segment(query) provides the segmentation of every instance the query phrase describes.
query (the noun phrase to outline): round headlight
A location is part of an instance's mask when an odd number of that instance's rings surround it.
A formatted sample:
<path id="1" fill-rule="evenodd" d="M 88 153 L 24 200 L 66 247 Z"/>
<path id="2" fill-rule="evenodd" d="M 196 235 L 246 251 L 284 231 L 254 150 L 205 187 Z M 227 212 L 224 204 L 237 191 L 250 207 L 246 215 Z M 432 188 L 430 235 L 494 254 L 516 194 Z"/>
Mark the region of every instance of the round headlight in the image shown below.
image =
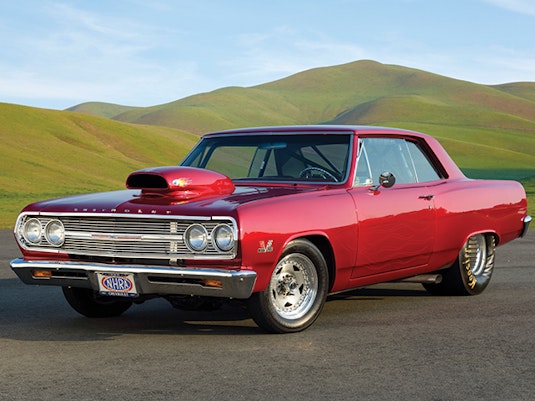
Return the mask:
<path id="1" fill-rule="evenodd" d="M 41 240 L 42 234 L 42 226 L 39 220 L 35 218 L 32 218 L 25 222 L 23 229 L 23 237 L 29 242 L 34 244 L 38 244 Z"/>
<path id="2" fill-rule="evenodd" d="M 45 237 L 48 242 L 52 245 L 56 246 L 60 246 L 64 243 L 65 237 L 65 230 L 63 224 L 60 220 L 52 220 L 45 226 Z"/>
<path id="3" fill-rule="evenodd" d="M 207 247 L 208 243 L 208 234 L 204 226 L 200 224 L 191 224 L 186 230 L 184 236 L 186 245 L 190 250 L 198 252 L 203 251 Z"/>
<path id="4" fill-rule="evenodd" d="M 226 224 L 220 224 L 213 229 L 212 235 L 212 239 L 215 245 L 219 250 L 224 251 L 229 251 L 233 248 L 234 244 L 234 236 L 232 228 Z"/>

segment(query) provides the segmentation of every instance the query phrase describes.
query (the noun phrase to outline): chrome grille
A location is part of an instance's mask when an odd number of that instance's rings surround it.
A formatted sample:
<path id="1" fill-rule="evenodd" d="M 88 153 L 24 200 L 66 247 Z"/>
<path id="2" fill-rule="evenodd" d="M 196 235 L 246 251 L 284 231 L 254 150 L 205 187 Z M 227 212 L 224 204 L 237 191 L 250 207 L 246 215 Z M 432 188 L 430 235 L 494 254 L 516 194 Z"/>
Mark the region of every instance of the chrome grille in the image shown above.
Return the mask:
<path id="1" fill-rule="evenodd" d="M 26 218 L 37 217 L 45 224 L 52 219 L 60 219 L 65 228 L 65 243 L 59 248 L 51 246 L 44 241 L 37 245 L 29 244 L 22 244 L 29 249 L 37 249 L 41 251 L 64 252 L 74 255 L 120 258 L 157 259 L 227 259 L 234 258 L 236 254 L 236 249 L 224 252 L 216 248 L 210 239 L 206 249 L 201 252 L 192 252 L 186 245 L 183 238 L 185 230 L 192 224 L 202 224 L 210 236 L 212 231 L 217 225 L 224 223 L 230 226 L 236 231 L 234 220 L 226 217 L 217 218 L 197 217 L 142 217 L 126 215 L 119 216 L 112 214 L 95 216 L 86 214 L 74 215 L 33 216 L 29 214 Z"/>

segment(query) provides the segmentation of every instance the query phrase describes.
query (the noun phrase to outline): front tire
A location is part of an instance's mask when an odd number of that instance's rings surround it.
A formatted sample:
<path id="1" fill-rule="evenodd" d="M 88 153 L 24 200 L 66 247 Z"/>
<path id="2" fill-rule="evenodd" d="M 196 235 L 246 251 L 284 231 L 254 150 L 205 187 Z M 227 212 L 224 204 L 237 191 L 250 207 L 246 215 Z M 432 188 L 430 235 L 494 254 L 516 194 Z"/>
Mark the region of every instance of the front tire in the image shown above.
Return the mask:
<path id="1" fill-rule="evenodd" d="M 115 317 L 120 315 L 130 308 L 132 301 L 117 297 L 101 296 L 96 292 L 90 289 L 73 287 L 62 287 L 63 292 L 66 299 L 70 306 L 76 311 L 82 315 L 93 318 L 98 318 Z"/>
<path id="2" fill-rule="evenodd" d="M 318 317 L 326 300 L 329 282 L 327 265 L 322 254 L 316 246 L 306 239 L 298 239 L 289 243 L 283 252 L 273 272 L 268 287 L 262 292 L 254 293 L 249 301 L 249 308 L 255 322 L 262 328 L 269 332 L 276 333 L 288 333 L 302 331 L 311 325 Z"/>
<path id="3" fill-rule="evenodd" d="M 478 234 L 470 237 L 462 248 L 456 261 L 453 266 L 440 272 L 442 275 L 442 282 L 438 284 L 423 284 L 427 291 L 434 295 L 476 295 L 481 293 L 486 288 L 490 281 L 494 269 L 495 239 L 493 235 Z"/>

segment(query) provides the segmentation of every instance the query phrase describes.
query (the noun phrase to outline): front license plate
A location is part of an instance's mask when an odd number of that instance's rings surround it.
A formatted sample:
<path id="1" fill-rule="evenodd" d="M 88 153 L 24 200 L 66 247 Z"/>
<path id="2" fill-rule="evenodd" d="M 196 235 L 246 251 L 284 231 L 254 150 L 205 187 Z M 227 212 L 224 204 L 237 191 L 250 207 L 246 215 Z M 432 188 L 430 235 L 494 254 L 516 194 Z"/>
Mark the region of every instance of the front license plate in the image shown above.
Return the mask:
<path id="1" fill-rule="evenodd" d="M 134 278 L 134 274 L 130 273 L 97 273 L 97 277 L 99 285 L 99 292 L 103 295 L 113 296 L 134 297 L 138 295 Z"/>

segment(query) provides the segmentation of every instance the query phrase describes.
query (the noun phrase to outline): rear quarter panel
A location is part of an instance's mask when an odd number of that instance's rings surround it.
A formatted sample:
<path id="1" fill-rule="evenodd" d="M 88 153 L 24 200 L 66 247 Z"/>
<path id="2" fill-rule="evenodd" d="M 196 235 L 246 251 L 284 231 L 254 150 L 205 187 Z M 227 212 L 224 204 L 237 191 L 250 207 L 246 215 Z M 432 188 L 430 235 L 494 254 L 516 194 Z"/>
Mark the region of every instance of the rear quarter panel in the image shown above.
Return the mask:
<path id="1" fill-rule="evenodd" d="M 515 181 L 495 180 L 481 180 L 461 179 L 453 181 L 448 181 L 435 187 L 435 193 L 434 202 L 437 213 L 437 233 L 434 253 L 431 264 L 437 266 L 452 263 L 456 258 L 459 251 L 467 239 L 472 235 L 478 233 L 492 233 L 496 235 L 499 245 L 506 243 L 518 237 L 521 233 L 523 227 L 522 220 L 527 213 L 527 205 L 525 191 L 521 184 Z"/>

